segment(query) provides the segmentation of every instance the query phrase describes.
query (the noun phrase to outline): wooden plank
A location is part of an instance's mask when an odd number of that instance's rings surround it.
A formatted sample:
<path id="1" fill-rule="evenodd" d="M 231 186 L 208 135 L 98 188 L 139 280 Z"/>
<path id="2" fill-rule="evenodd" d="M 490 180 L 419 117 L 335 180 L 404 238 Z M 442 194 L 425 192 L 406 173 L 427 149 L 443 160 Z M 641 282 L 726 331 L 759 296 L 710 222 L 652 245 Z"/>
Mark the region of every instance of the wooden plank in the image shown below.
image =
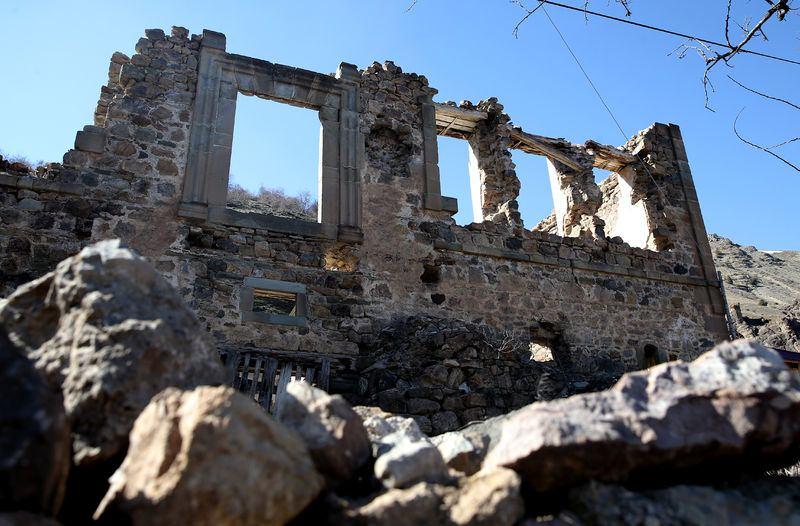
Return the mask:
<path id="1" fill-rule="evenodd" d="M 266 358 L 266 362 L 264 376 L 265 377 L 259 402 L 262 407 L 269 412 L 271 408 L 273 397 L 273 390 L 275 386 L 275 378 L 277 370 L 278 361 L 272 358 Z"/>
<path id="2" fill-rule="evenodd" d="M 305 375 L 305 379 L 308 383 L 313 385 L 314 383 L 314 378 L 315 368 L 313 367 L 307 367 L 306 370 Z"/>
<path id="3" fill-rule="evenodd" d="M 329 386 L 329 381 L 331 365 L 331 360 L 328 358 L 323 358 L 322 361 L 321 368 L 319 376 L 318 387 L 328 392 Z"/>
<path id="4" fill-rule="evenodd" d="M 228 385 L 233 386 L 235 382 L 238 366 L 239 358 L 239 353 L 231 350 L 226 352 L 227 381 Z"/>
<path id="5" fill-rule="evenodd" d="M 242 360 L 241 370 L 241 374 L 238 374 L 238 366 L 237 369 L 237 375 L 234 381 L 233 388 L 237 390 L 243 389 L 246 384 L 250 358 L 250 353 L 245 353 Z"/>
<path id="6" fill-rule="evenodd" d="M 256 359 L 255 364 L 253 375 L 253 380 L 251 384 L 250 383 L 249 395 L 251 398 L 255 398 L 256 388 L 259 383 L 259 375 L 261 371 L 261 367 L 263 362 L 263 358 L 259 355 Z"/>
<path id="7" fill-rule="evenodd" d="M 291 378 L 293 366 L 291 362 L 285 362 L 282 367 L 278 384 L 275 396 L 275 404 L 274 413 L 277 414 L 279 410 L 282 400 L 285 395 L 286 388 Z"/>

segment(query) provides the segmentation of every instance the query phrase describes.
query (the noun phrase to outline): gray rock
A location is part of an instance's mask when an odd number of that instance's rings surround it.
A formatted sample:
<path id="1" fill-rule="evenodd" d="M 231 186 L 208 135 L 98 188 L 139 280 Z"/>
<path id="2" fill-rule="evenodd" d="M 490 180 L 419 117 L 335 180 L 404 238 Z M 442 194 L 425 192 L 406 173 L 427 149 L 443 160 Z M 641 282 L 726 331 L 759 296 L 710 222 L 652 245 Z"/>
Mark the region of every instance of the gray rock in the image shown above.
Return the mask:
<path id="1" fill-rule="evenodd" d="M 706 486 L 679 485 L 662 489 L 643 491 L 632 491 L 617 485 L 593 483 L 571 490 L 568 498 L 567 513 L 582 519 L 587 524 L 601 524 L 605 526 L 636 526 L 643 525 L 676 526 L 704 526 L 714 524 L 724 524 L 742 526 L 780 525 L 793 526 L 800 524 L 800 478 L 777 480 L 758 480 L 731 487 L 717 488 Z"/>
<path id="2" fill-rule="evenodd" d="M 284 524 L 293 518 L 313 500 L 323 487 L 323 478 L 317 473 L 301 437 L 294 431 L 278 423 L 244 395 L 228 387 L 200 387 L 189 392 L 170 388 L 155 397 L 137 419 L 132 431 L 128 453 L 121 467 L 111 478 L 111 487 L 95 515 L 96 519 L 113 520 L 121 515 L 133 525 L 176 524 L 241 526 L 262 524 L 271 525 Z"/>
<path id="3" fill-rule="evenodd" d="M 302 380 L 289 383 L 276 417 L 280 422 L 298 432 L 309 449 L 317 469 L 335 482 L 349 479 L 371 457 L 371 445 L 361 418 L 341 396 L 337 395 L 332 396 Z"/>
<path id="4" fill-rule="evenodd" d="M 414 441 L 391 435 L 387 438 L 393 442 L 394 446 L 376 459 L 374 467 L 375 476 L 388 488 L 399 488 L 406 487 L 421 481 L 440 481 L 447 477 L 447 468 L 437 448 L 427 440 Z"/>
<path id="5" fill-rule="evenodd" d="M 72 430 L 74 461 L 78 466 L 108 459 L 125 451 L 133 421 L 154 395 L 170 385 L 184 388 L 223 382 L 224 372 L 210 337 L 170 284 L 143 258 L 121 246 L 119 240 L 109 240 L 84 248 L 80 253 L 59 263 L 56 270 L 17 289 L 0 308 L 0 321 L 7 329 L 11 340 L 32 360 L 54 389 L 62 392 L 67 418 Z"/>
<path id="6" fill-rule="evenodd" d="M 414 419 L 395 416 L 385 417 L 373 412 L 363 423 L 369 436 L 376 459 L 374 467 L 375 476 L 388 488 L 406 487 L 421 481 L 440 481 L 447 477 L 448 471 L 440 453 L 427 436 L 422 432 Z"/>
<path id="7" fill-rule="evenodd" d="M 431 438 L 432 443 L 436 446 L 447 466 L 469 475 L 473 474 L 479 470 L 483 457 L 480 452 L 471 441 L 467 440 L 463 434 L 458 432 L 449 432 Z"/>
<path id="8" fill-rule="evenodd" d="M 0 325 L 0 509 L 23 509 L 53 515 L 59 510 L 63 497 L 70 464 L 70 436 L 60 392 L 51 390 L 43 378 L 30 361 L 13 347 Z"/>
<path id="9" fill-rule="evenodd" d="M 673 362 L 626 375 L 609 391 L 574 396 L 568 399 L 529 405 L 504 420 L 500 441 L 485 459 L 484 467 L 501 466 L 515 469 L 532 490 L 545 491 L 568 487 L 592 479 L 614 482 L 631 478 L 661 480 L 665 477 L 694 472 L 719 472 L 792 463 L 800 453 L 800 382 L 776 353 L 750 341 L 723 343 L 691 363 Z"/>

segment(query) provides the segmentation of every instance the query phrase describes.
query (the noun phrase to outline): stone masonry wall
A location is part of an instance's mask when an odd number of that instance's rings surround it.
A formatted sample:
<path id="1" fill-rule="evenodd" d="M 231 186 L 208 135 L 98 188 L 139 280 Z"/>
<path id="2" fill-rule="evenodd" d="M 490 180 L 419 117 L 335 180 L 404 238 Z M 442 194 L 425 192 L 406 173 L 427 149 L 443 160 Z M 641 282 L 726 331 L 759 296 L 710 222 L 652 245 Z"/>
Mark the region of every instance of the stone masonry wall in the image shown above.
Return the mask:
<path id="1" fill-rule="evenodd" d="M 634 248 L 619 238 L 607 238 L 596 226 L 614 223 L 613 192 L 592 195 L 589 213 L 574 209 L 575 235 L 564 237 L 523 228 L 515 203 L 519 188 L 508 150 L 511 130 L 501 105 L 491 99 L 474 107 L 491 115 L 470 140 L 483 172 L 485 221 L 459 227 L 445 207 L 425 204 L 437 183 L 428 167 L 437 160 L 425 131 L 435 91 L 424 76 L 404 72 L 391 62 L 371 65 L 346 82 L 358 82 L 357 137 L 362 137 L 355 166 L 360 186 L 359 227 L 347 223 L 348 237 L 330 236 L 339 225 L 296 222 L 228 223 L 179 215 L 197 97 L 198 69 L 205 45 L 224 54 L 224 36 L 210 31 L 198 36 L 176 26 L 168 37 L 162 30 L 147 30 L 131 57 L 115 52 L 92 124 L 77 133 L 75 148 L 43 174 L 0 173 L 0 294 L 7 295 L 20 284 L 51 270 L 57 262 L 91 242 L 119 237 L 149 258 L 179 291 L 215 339 L 221 352 L 252 351 L 314 365 L 324 358 L 332 361 L 330 389 L 357 401 L 416 416 L 425 429 L 437 433 L 544 398 L 604 386 L 624 370 L 639 368 L 644 345 L 655 345 L 664 359 L 691 359 L 725 337 L 719 292 L 678 127 L 655 124 L 624 147 L 640 156 L 645 165 L 625 169 L 635 196 L 647 205 L 648 248 Z M 264 278 L 300 284 L 307 289 L 308 314 L 305 326 L 274 325 L 241 320 L 241 292 L 245 278 Z M 595 184 L 589 169 L 580 185 Z"/>

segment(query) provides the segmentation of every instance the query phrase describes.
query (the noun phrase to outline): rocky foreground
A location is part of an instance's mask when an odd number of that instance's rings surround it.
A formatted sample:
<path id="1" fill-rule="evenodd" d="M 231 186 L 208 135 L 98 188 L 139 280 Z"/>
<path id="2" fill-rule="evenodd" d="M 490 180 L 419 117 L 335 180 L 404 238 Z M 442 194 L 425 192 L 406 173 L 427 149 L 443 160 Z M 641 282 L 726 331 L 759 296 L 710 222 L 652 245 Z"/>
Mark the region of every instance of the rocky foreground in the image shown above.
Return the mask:
<path id="1" fill-rule="evenodd" d="M 269 415 L 246 396 L 219 383 L 223 372 L 206 333 L 179 297 L 145 260 L 111 240 L 90 247 L 61 263 L 54 272 L 21 287 L 0 305 L 0 444 L 0 525 L 105 524 L 161 525 L 174 524 L 217 525 L 322 524 L 376 525 L 675 524 L 800 524 L 800 479 L 765 474 L 766 470 L 792 465 L 800 458 L 800 381 L 774 352 L 745 339 L 721 345 L 691 363 L 671 362 L 625 376 L 611 389 L 528 406 L 506 415 L 429 439 L 413 420 L 368 407 L 355 407 L 304 382 L 292 382 L 276 416 Z"/>

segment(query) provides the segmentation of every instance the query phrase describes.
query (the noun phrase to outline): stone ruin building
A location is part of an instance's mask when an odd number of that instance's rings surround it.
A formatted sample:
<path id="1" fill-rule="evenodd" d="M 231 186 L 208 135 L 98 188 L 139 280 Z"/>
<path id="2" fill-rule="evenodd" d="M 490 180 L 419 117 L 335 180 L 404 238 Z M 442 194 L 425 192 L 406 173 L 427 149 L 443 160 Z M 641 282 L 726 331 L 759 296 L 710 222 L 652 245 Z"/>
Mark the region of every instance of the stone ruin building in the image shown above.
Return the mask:
<path id="1" fill-rule="evenodd" d="M 679 126 L 654 123 L 618 149 L 589 140 L 582 144 L 536 135 L 517 127 L 494 97 L 476 104 L 435 103 L 436 91 L 424 76 L 404 72 L 389 61 L 362 69 L 342 62 L 335 74 L 323 74 L 226 52 L 226 36 L 207 29 L 199 36 L 175 26 L 170 34 L 148 29 L 131 57 L 115 52 L 92 124 L 77 132 L 74 148 L 58 163 L 36 173 L 0 172 L 0 283 L 3 297 L 93 241 L 118 237 L 147 257 L 179 291 L 215 340 L 233 384 L 272 411 L 287 381 L 303 378 L 353 401 L 416 417 L 424 430 L 441 433 L 546 397 L 593 388 L 592 381 L 611 381 L 622 372 L 673 359 L 691 359 L 728 337 L 723 300 Z M 317 111 L 321 123 L 317 221 L 237 210 L 226 205 L 237 98 L 254 96 Z M 452 217 L 463 204 L 441 193 L 437 149 L 438 136 L 456 137 L 469 144 L 473 223 L 460 227 Z M 546 158 L 555 212 L 533 228 L 522 223 L 516 202 L 521 187 L 510 151 Z M 595 184 L 594 167 L 614 172 L 603 184 Z"/>

